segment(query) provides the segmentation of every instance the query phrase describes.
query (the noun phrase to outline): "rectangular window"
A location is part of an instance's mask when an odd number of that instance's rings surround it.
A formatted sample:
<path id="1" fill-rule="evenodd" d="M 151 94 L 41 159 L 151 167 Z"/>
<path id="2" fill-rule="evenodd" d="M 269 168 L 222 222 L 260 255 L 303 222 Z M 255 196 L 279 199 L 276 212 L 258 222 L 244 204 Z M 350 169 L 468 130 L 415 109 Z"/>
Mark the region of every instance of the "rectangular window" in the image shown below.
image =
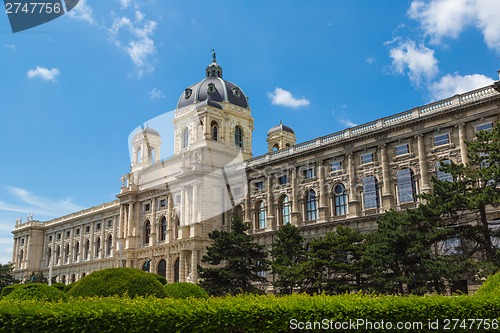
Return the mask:
<path id="1" fill-rule="evenodd" d="M 58 233 L 56 237 L 58 241 L 59 240 L 61 239 L 61 233 Z"/>
<path id="2" fill-rule="evenodd" d="M 436 162 L 436 176 L 438 180 L 442 181 L 446 181 L 453 182 L 453 178 L 451 174 L 443 171 L 441 171 L 441 165 L 445 164 L 449 164 L 452 162 L 449 160 L 442 160 L 444 161 Z"/>
<path id="3" fill-rule="evenodd" d="M 107 228 L 112 228 L 113 221 L 112 220 L 108 220 L 107 223 Z"/>
<path id="4" fill-rule="evenodd" d="M 288 184 L 288 182 L 287 175 L 283 175 L 283 176 L 278 177 L 278 181 L 279 185 L 284 185 Z"/>
<path id="5" fill-rule="evenodd" d="M 77 236 L 80 234 L 80 228 L 75 229 L 75 232 Z"/>
<path id="6" fill-rule="evenodd" d="M 332 163 L 332 170 L 330 171 L 338 171 L 342 170 L 342 161 L 340 160 L 334 160 Z"/>
<path id="7" fill-rule="evenodd" d="M 150 211 L 151 207 L 150 203 L 145 203 L 143 207 L 144 207 L 144 212 L 146 212 Z"/>
<path id="8" fill-rule="evenodd" d="M 487 122 L 489 123 L 485 123 L 477 125 L 475 128 L 476 131 L 480 131 L 483 130 L 488 131 L 492 130 L 493 126 L 493 123 L 491 122 Z"/>
<path id="9" fill-rule="evenodd" d="M 24 245 L 24 240 L 25 242 L 24 238 L 21 238 L 20 243 L 21 246 Z"/>
<path id="10" fill-rule="evenodd" d="M 96 230 L 100 230 L 101 228 L 101 223 L 97 223 L 96 226 Z"/>
<path id="11" fill-rule="evenodd" d="M 255 188 L 260 191 L 264 190 L 264 182 L 262 181 L 257 182 L 255 184 Z"/>
<path id="12" fill-rule="evenodd" d="M 379 198 L 378 193 L 377 182 L 374 176 L 370 176 L 363 178 L 362 182 L 363 190 L 363 199 L 364 207 L 365 209 L 369 209 L 378 208 L 379 206 Z"/>
<path id="13" fill-rule="evenodd" d="M 159 202 L 159 207 L 162 208 L 166 207 L 167 205 L 167 200 L 165 199 L 161 199 Z"/>
<path id="14" fill-rule="evenodd" d="M 395 155 L 397 156 L 406 155 L 404 154 L 409 154 L 409 144 L 403 144 L 401 145 L 397 145 L 395 148 Z"/>
<path id="15" fill-rule="evenodd" d="M 438 242 L 438 251 L 440 255 L 446 255 L 461 254 L 461 242 L 460 238 L 451 238 L 444 241 L 442 241 Z"/>
<path id="16" fill-rule="evenodd" d="M 365 164 L 373 162 L 374 160 L 373 152 L 369 152 L 371 153 L 366 153 L 361 155 L 361 164 Z"/>
<path id="17" fill-rule="evenodd" d="M 436 147 L 445 145 L 449 144 L 449 133 L 444 133 L 446 134 L 442 134 L 434 136 L 434 146 Z"/>
<path id="18" fill-rule="evenodd" d="M 90 231 L 90 226 L 86 226 L 85 229 L 85 233 L 89 233 Z"/>
<path id="19" fill-rule="evenodd" d="M 52 242 L 52 235 L 48 237 L 48 241 L 51 242 Z"/>
<path id="20" fill-rule="evenodd" d="M 314 168 L 310 168 L 303 170 L 303 178 L 306 179 L 311 179 L 315 177 L 314 172 Z"/>
<path id="21" fill-rule="evenodd" d="M 66 238 L 70 237 L 70 231 L 66 231 L 66 237 L 65 235 Z"/>
<path id="22" fill-rule="evenodd" d="M 416 185 L 413 173 L 411 169 L 407 168 L 408 169 L 402 169 L 397 171 L 397 177 L 398 195 L 399 203 L 407 203 L 416 201 Z"/>

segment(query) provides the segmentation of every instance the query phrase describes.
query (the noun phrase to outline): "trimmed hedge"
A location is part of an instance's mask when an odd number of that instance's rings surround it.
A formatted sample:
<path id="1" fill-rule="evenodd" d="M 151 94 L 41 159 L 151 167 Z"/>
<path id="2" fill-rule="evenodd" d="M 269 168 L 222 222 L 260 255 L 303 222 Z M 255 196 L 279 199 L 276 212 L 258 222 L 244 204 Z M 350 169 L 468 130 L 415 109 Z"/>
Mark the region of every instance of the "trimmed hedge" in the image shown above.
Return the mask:
<path id="1" fill-rule="evenodd" d="M 192 283 L 186 282 L 177 282 L 175 283 L 168 284 L 164 286 L 167 297 L 179 299 L 184 299 L 192 297 L 195 298 L 208 298 L 208 294 L 198 285 Z"/>
<path id="2" fill-rule="evenodd" d="M 75 297 L 88 297 L 99 296 L 103 297 L 112 296 L 123 296 L 127 295 L 131 297 L 142 296 L 153 296 L 159 298 L 165 298 L 165 292 L 163 286 L 153 275 L 137 269 L 129 268 L 109 268 L 102 270 L 93 272 L 82 279 L 78 282 L 68 291 L 68 295 Z"/>
<path id="3" fill-rule="evenodd" d="M 349 295 L 329 296 L 325 295 L 311 296 L 301 294 L 281 297 L 270 295 L 242 295 L 234 297 L 199 299 L 190 298 L 185 300 L 144 298 L 105 298 L 75 299 L 67 303 L 56 303 L 28 301 L 12 301 L 0 300 L 0 332 L 163 332 L 278 332 L 309 331 L 305 325 L 302 329 L 297 325 L 316 322 L 330 325 L 362 319 L 366 321 L 352 329 L 343 329 L 349 332 L 367 332 L 376 330 L 368 328 L 368 323 L 390 323 L 394 325 L 398 322 L 410 323 L 421 322 L 423 327 L 405 331 L 434 332 L 445 331 L 446 319 L 488 319 L 491 325 L 494 319 L 497 325 L 500 315 L 500 295 L 492 294 L 488 297 L 478 297 L 465 295 L 452 297 L 442 296 L 417 297 Z M 458 328 L 449 331 L 453 332 L 488 331 L 483 329 Z M 428 327 L 429 322 L 438 323 L 438 329 Z M 338 331 L 329 327 L 313 331 Z M 377 329 L 377 332 L 393 332 L 397 330 Z"/>
<path id="4" fill-rule="evenodd" d="M 480 296 L 489 295 L 495 293 L 500 294 L 500 272 L 496 273 L 496 274 L 489 276 L 486 280 L 477 291 L 476 295 Z"/>
<path id="5" fill-rule="evenodd" d="M 55 287 L 49 286 L 43 283 L 29 283 L 31 284 L 20 285 L 12 290 L 13 291 L 4 297 L 5 300 L 23 300 L 27 301 L 31 300 L 36 301 L 48 301 L 48 302 L 65 300 L 66 296 L 63 292 Z"/>
<path id="6" fill-rule="evenodd" d="M 167 282 L 166 278 L 161 275 L 153 273 L 149 273 L 153 276 L 163 285 L 166 285 L 167 283 Z"/>
<path id="7" fill-rule="evenodd" d="M 23 284 L 13 284 L 15 285 L 10 285 L 3 288 L 1 290 L 0 296 L 6 296 L 16 289 L 23 286 Z"/>

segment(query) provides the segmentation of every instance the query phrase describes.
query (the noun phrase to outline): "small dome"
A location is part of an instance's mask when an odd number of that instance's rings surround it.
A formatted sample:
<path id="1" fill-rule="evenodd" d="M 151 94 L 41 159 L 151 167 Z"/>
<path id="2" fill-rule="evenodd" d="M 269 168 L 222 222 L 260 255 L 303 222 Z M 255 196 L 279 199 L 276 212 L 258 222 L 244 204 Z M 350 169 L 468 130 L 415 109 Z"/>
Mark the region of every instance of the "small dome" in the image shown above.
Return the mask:
<path id="1" fill-rule="evenodd" d="M 288 132 L 294 134 L 294 132 L 290 127 L 283 125 L 281 121 L 280 121 L 279 125 L 277 125 L 273 127 L 268 131 L 268 135 L 279 131 L 283 131 Z"/>
<path id="2" fill-rule="evenodd" d="M 134 134 L 134 138 L 135 138 L 142 135 L 148 134 L 156 136 L 160 136 L 160 133 L 157 131 L 149 127 L 147 127 L 138 131 Z"/>
<path id="3" fill-rule="evenodd" d="M 194 84 L 184 90 L 178 101 L 177 109 L 193 104 L 197 104 L 209 100 L 216 102 L 227 102 L 244 108 L 248 108 L 248 101 L 246 96 L 243 92 L 237 85 L 222 78 L 222 69 L 215 61 L 215 56 L 213 61 L 206 69 L 206 78 L 197 83 Z"/>

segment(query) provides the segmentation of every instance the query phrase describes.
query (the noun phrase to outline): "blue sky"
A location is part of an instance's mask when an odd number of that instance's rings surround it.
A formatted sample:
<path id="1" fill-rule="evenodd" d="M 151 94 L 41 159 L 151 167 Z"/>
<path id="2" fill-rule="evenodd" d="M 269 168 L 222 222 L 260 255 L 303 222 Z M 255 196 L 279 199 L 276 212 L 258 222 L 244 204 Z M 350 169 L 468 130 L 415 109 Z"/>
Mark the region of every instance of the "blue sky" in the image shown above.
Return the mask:
<path id="1" fill-rule="evenodd" d="M 186 2 L 159 0 L 83 0 L 68 14 L 36 28 L 12 34 L 7 15 L 0 13 L 0 112 L 1 116 L 0 205 L 0 263 L 11 261 L 12 233 L 16 218 L 33 213 L 35 218 L 42 221 L 112 200 L 119 191 L 121 175 L 129 171 L 128 136 L 133 129 L 152 118 L 173 110 L 183 90 L 204 77 L 205 68 L 211 61 L 210 49 L 215 47 L 218 62 L 224 69 L 224 78 L 239 85 L 249 98 L 255 125 L 253 137 L 254 156 L 266 153 L 266 131 L 281 121 L 295 130 L 299 142 L 308 140 L 486 85 L 498 79 L 497 71 L 500 67 L 500 22 L 496 17 L 500 10 L 500 1 L 493 0 L 368 1 L 364 0 L 326 1 L 192 1 Z"/>

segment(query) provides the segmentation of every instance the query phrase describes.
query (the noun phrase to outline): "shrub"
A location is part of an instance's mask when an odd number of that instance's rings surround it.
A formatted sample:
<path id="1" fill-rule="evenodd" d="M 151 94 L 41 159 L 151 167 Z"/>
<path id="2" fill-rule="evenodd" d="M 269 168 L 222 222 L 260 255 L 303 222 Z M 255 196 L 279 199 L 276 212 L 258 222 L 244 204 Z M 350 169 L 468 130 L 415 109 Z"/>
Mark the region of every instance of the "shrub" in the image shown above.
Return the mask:
<path id="1" fill-rule="evenodd" d="M 104 297 L 117 295 L 122 296 L 128 295 L 129 297 L 144 296 L 142 297 L 151 296 L 161 298 L 165 297 L 165 292 L 162 285 L 153 275 L 137 269 L 129 268 L 110 268 L 105 270 L 96 271 L 86 276 L 71 288 L 68 294 L 75 297 L 88 297 L 99 296 Z"/>
<path id="2" fill-rule="evenodd" d="M 167 297 L 179 299 L 183 299 L 192 297 L 193 298 L 207 298 L 208 294 L 199 286 L 195 284 L 186 282 L 175 282 L 177 283 L 166 284 L 164 287 Z"/>
<path id="3" fill-rule="evenodd" d="M 18 285 L 19 287 L 14 288 L 14 290 L 3 298 L 6 300 L 23 300 L 46 301 L 56 301 L 65 300 L 66 298 L 65 294 L 60 290 L 56 288 L 43 283 L 32 283 L 24 285 Z"/>
<path id="4" fill-rule="evenodd" d="M 162 285 L 166 285 L 167 283 L 167 282 L 166 278 L 158 274 L 150 274 L 153 275 Z"/>
<path id="5" fill-rule="evenodd" d="M 10 285 L 5 287 L 1 289 L 1 293 L 0 296 L 6 296 L 12 292 L 14 290 L 18 288 L 23 286 L 23 284 L 13 284 L 15 285 Z"/>
<path id="6" fill-rule="evenodd" d="M 51 285 L 51 286 L 57 288 L 59 290 L 64 291 L 64 289 L 66 285 L 62 283 L 54 283 L 52 284 Z"/>
<path id="7" fill-rule="evenodd" d="M 500 272 L 495 274 L 488 277 L 487 279 L 478 290 L 475 295 L 481 296 L 493 294 L 499 294 L 500 292 Z"/>
<path id="8" fill-rule="evenodd" d="M 69 285 L 64 285 L 63 291 L 66 293 L 70 293 L 68 292 L 79 282 L 74 282 L 76 283 L 67 284 Z"/>

